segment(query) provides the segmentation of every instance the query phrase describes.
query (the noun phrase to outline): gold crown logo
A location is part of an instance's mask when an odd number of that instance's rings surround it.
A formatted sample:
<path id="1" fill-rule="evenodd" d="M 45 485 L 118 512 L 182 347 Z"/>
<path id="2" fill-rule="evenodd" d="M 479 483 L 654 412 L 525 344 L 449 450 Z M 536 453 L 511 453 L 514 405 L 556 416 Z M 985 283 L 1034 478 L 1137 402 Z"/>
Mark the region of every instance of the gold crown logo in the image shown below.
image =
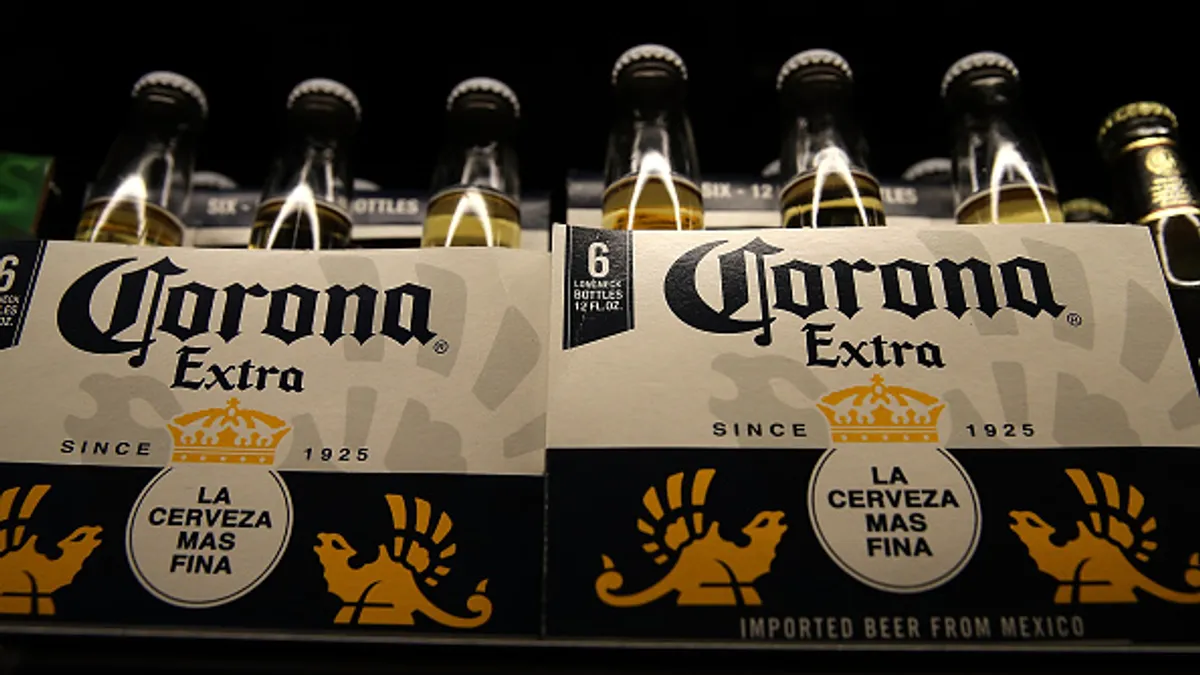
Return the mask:
<path id="1" fill-rule="evenodd" d="M 272 464 L 277 446 L 292 429 L 283 419 L 255 410 L 241 410 L 237 397 L 227 400 L 227 407 L 206 409 L 177 416 L 167 425 L 174 442 L 172 462 L 205 463 Z"/>
<path id="2" fill-rule="evenodd" d="M 829 422 L 834 442 L 873 443 L 938 442 L 937 422 L 945 406 L 938 398 L 913 389 L 896 386 L 885 386 L 883 376 L 876 374 L 869 385 L 848 388 L 825 395 L 817 405 Z"/>

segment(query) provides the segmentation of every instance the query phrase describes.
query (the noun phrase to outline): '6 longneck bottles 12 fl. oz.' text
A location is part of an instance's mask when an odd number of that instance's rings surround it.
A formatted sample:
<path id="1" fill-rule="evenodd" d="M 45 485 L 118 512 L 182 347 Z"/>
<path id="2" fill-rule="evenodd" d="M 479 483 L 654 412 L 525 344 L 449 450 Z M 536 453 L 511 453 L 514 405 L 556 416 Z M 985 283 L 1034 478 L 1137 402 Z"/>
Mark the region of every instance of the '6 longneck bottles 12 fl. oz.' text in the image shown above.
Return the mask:
<path id="1" fill-rule="evenodd" d="M 602 226 L 608 230 L 699 230 L 704 228 L 704 211 L 699 182 L 698 160 L 690 122 L 684 104 L 688 71 L 681 57 L 670 49 L 659 45 L 648 44 L 632 48 L 619 57 L 613 69 L 611 79 L 616 95 L 616 116 L 609 134 L 605 164 L 605 188 L 602 201 Z"/>
<path id="2" fill-rule="evenodd" d="M 182 244 L 185 230 L 182 219 L 190 196 L 196 138 L 208 113 L 207 97 L 192 80 L 173 72 L 157 71 L 142 76 L 133 86 L 131 111 L 125 127 L 113 144 L 91 189 L 76 230 L 75 239 L 83 241 L 158 246 L 177 246 Z"/>

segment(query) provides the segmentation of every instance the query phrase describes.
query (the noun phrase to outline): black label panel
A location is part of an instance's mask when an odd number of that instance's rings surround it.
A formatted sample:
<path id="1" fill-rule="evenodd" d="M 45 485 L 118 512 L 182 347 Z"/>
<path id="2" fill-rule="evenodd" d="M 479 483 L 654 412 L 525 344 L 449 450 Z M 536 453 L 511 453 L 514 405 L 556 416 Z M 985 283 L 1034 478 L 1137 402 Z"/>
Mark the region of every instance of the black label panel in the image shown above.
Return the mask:
<path id="1" fill-rule="evenodd" d="M 19 343 L 20 335 L 36 283 L 37 274 L 41 263 L 45 242 L 23 242 L 13 241 L 0 244 L 0 349 L 15 347 Z"/>
<path id="2" fill-rule="evenodd" d="M 269 472 L 289 496 L 286 514 L 250 508 L 232 480 L 232 500 L 217 481 L 186 482 L 188 466 L 154 469 L 4 463 L 0 483 L 0 622 L 167 627 L 293 629 L 414 633 L 537 635 L 540 629 L 543 481 L 540 477 L 288 472 Z M 194 599 L 225 582 L 221 577 L 242 574 L 263 540 L 259 535 L 269 529 L 291 528 L 276 565 L 236 598 L 204 605 Z M 153 489 L 173 482 L 189 487 L 174 503 L 168 491 Z M 230 475 L 257 469 L 236 467 Z"/>
<path id="3" fill-rule="evenodd" d="M 850 467 L 864 473 L 866 489 L 822 488 L 813 471 L 841 450 L 551 450 L 548 459 L 549 485 L 547 632 L 552 637 L 661 638 L 758 642 L 983 643 L 1090 645 L 1141 643 L 1159 645 L 1200 643 L 1200 508 L 1190 487 L 1178 478 L 1200 470 L 1200 458 L 1193 449 L 1141 448 L 1135 449 L 977 450 L 948 453 L 974 486 L 950 499 L 909 465 L 901 476 L 890 462 Z M 966 564 L 920 590 L 890 591 L 870 578 L 875 563 L 938 565 L 941 543 L 954 539 L 932 523 L 954 508 L 967 517 L 977 508 L 978 534 Z M 819 534 L 822 514 L 846 518 L 844 527 Z M 860 551 L 857 571 L 840 561 L 834 553 Z"/>
<path id="4" fill-rule="evenodd" d="M 564 285 L 564 310 L 563 349 L 570 349 L 631 330 L 634 326 L 633 267 L 632 232 L 582 228 L 567 228 L 567 248 Z"/>

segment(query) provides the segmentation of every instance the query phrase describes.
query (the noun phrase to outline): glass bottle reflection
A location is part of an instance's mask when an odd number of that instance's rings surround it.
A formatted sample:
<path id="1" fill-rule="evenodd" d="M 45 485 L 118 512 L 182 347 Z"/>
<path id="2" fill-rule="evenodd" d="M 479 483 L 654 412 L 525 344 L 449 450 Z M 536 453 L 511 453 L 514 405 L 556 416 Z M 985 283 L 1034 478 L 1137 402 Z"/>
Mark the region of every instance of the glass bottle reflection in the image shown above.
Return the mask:
<path id="1" fill-rule="evenodd" d="M 776 79 L 785 123 L 780 164 L 780 174 L 788 180 L 780 192 L 783 224 L 786 228 L 856 226 L 882 226 L 886 222 L 879 183 L 866 167 L 867 146 L 854 117 L 852 102 L 853 73 L 844 58 L 832 51 L 815 49 L 796 54 L 783 65 Z"/>
<path id="2" fill-rule="evenodd" d="M 519 247 L 521 240 L 518 161 L 515 139 L 520 110 L 519 102 L 513 90 L 498 80 L 480 77 L 465 80 L 453 88 L 446 102 L 448 131 L 433 177 L 433 195 L 429 201 L 421 242 L 422 247 Z"/>
<path id="3" fill-rule="evenodd" d="M 249 246 L 253 249 L 288 249 L 317 250 L 347 248 L 351 239 L 351 221 L 348 211 L 352 190 L 352 181 L 349 166 L 349 145 L 361 117 L 361 107 L 355 94 L 343 84 L 327 79 L 316 78 L 304 81 L 293 89 L 287 100 L 287 138 L 281 153 L 274 162 L 254 219 Z"/>
<path id="4" fill-rule="evenodd" d="M 157 71 L 144 75 L 134 84 L 132 110 L 126 127 L 113 144 L 93 186 L 77 227 L 75 239 L 83 241 L 165 246 L 179 246 L 183 241 L 184 227 L 181 217 L 186 211 L 191 190 L 195 142 L 208 110 L 205 95 L 193 81 L 176 73 Z"/>
<path id="5" fill-rule="evenodd" d="M 941 92 L 952 117 L 953 135 L 954 188 L 956 203 L 956 220 L 960 223 L 1039 223 L 1062 222 L 1063 217 L 1052 175 L 1037 138 L 1022 111 L 1018 72 L 1012 61 L 1005 56 L 994 52 L 980 52 L 963 57 L 949 68 L 942 81 Z"/>
<path id="6" fill-rule="evenodd" d="M 704 227 L 703 203 L 698 185 L 699 168 L 691 126 L 684 105 L 688 70 L 679 55 L 664 46 L 648 44 L 632 48 L 619 57 L 613 69 L 611 78 L 617 97 L 617 114 L 609 135 L 605 166 L 605 187 L 602 210 L 602 227 L 609 229 L 644 230 L 698 230 Z"/>

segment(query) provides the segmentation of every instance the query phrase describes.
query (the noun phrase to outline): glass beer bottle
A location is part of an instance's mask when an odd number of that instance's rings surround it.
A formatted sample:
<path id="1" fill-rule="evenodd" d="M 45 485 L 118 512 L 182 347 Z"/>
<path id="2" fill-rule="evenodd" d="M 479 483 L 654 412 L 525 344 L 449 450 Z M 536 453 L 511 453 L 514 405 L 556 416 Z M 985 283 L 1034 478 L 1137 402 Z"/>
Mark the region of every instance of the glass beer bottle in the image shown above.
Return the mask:
<path id="1" fill-rule="evenodd" d="M 1130 104 L 1117 109 L 1104 121 L 1098 135 L 1098 143 L 1114 182 L 1115 205 L 1120 220 L 1148 227 L 1152 237 L 1196 381 L 1200 384 L 1200 198 L 1179 149 L 1178 124 L 1175 114 L 1163 104 L 1143 101 Z"/>
<path id="2" fill-rule="evenodd" d="M 1040 223 L 1063 222 L 1063 215 L 1052 175 L 1037 138 L 1022 111 L 1018 70 L 1009 57 L 993 52 L 979 52 L 962 58 L 949 68 L 942 81 L 941 93 L 952 116 L 953 136 L 954 187 L 957 223 Z"/>
<path id="3" fill-rule="evenodd" d="M 184 227 L 181 217 L 186 211 L 191 189 L 196 138 L 207 115 L 208 107 L 204 93 L 193 81 L 176 73 L 156 70 L 143 76 L 133 85 L 132 108 L 126 127 L 114 142 L 91 190 L 76 230 L 75 240 L 154 246 L 179 246 L 183 241 Z"/>
<path id="4" fill-rule="evenodd" d="M 610 77 L 617 97 L 617 116 L 609 135 L 605 165 L 605 189 L 602 202 L 602 227 L 615 230 L 698 230 L 704 227 L 703 203 L 698 183 L 699 169 L 692 129 L 684 106 L 687 72 L 684 62 L 674 51 L 660 45 L 646 44 L 628 50 L 618 58 Z"/>
<path id="5" fill-rule="evenodd" d="M 287 98 L 287 137 L 282 151 L 273 162 L 252 226 L 249 248 L 318 250 L 347 248 L 350 243 L 352 226 L 349 211 L 352 187 L 349 159 L 350 142 L 361 118 L 361 107 L 355 94 L 343 84 L 327 79 L 316 78 L 300 82 Z"/>
<path id="6" fill-rule="evenodd" d="M 853 74 L 845 59 L 830 50 L 816 49 L 798 53 L 785 62 L 778 74 L 776 87 L 780 95 L 785 124 L 779 174 L 786 182 L 779 193 L 783 226 L 787 228 L 857 226 L 883 226 L 886 221 L 879 183 L 868 171 L 866 163 L 867 146 L 855 120 L 852 104 Z"/>
<path id="7" fill-rule="evenodd" d="M 515 137 L 520 107 L 516 95 L 507 85 L 494 79 L 478 77 L 465 80 L 453 88 L 447 100 L 448 132 L 433 177 L 433 194 L 428 205 L 421 242 L 422 247 L 490 246 L 516 248 L 520 246 L 519 177 Z"/>

